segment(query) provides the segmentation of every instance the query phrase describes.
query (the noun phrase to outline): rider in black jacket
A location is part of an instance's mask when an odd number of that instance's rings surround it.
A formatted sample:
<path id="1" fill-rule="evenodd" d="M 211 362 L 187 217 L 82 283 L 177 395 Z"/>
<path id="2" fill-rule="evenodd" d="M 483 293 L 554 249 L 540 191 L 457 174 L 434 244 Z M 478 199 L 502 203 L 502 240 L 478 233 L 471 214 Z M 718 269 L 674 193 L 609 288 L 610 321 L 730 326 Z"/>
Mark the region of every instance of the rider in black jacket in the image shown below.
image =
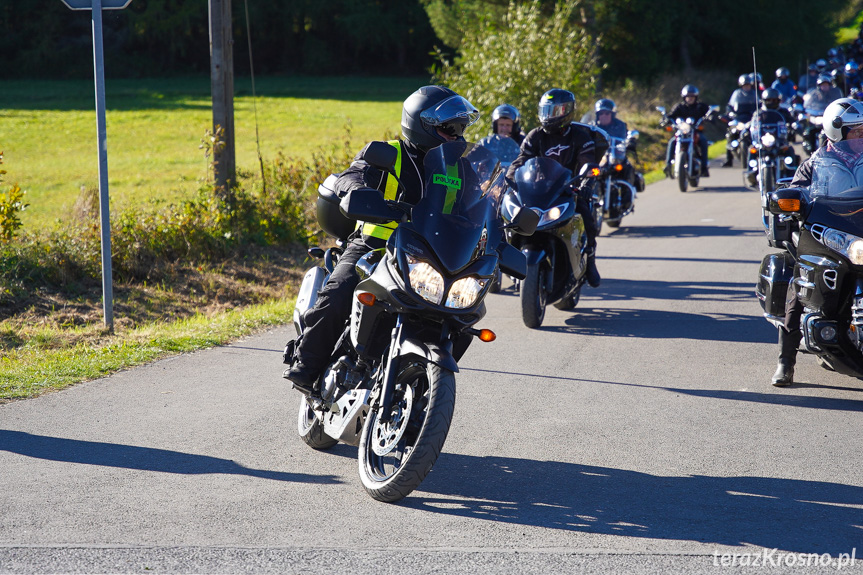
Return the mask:
<path id="1" fill-rule="evenodd" d="M 360 279 L 354 267 L 361 256 L 384 245 L 398 223 L 376 224 L 360 222 L 347 244 L 332 273 L 318 295 L 317 303 L 305 313 L 304 319 L 307 325 L 296 351 L 298 359 L 283 375 L 293 383 L 294 388 L 307 395 L 318 394 L 320 377 L 344 327 L 350 311 L 353 292 Z M 424 160 L 428 151 L 446 142 L 463 139 L 464 130 L 478 119 L 479 113 L 471 103 L 451 90 L 440 86 L 425 86 L 412 94 L 404 101 L 401 125 L 404 139 L 387 142 L 397 149 L 396 174 L 404 187 L 405 195 L 397 199 L 412 204 L 419 202 L 423 193 Z M 400 188 L 388 174 L 372 167 L 361 159 L 362 151 L 347 170 L 340 174 L 334 186 L 340 197 L 360 188 L 374 188 L 380 191 L 386 199 L 395 200 Z"/>
<path id="2" fill-rule="evenodd" d="M 703 102 L 699 101 L 699 89 L 695 86 L 690 84 L 683 87 L 681 94 L 682 101 L 676 104 L 672 110 L 666 117 L 670 120 L 691 118 L 697 120 L 707 115 L 710 111 L 710 106 Z M 709 177 L 708 162 L 708 142 L 706 138 L 700 136 L 698 139 L 698 149 L 701 160 L 701 177 Z M 665 172 L 670 174 L 671 164 L 671 158 L 673 139 L 669 143 L 667 151 Z"/>
<path id="3" fill-rule="evenodd" d="M 560 89 L 552 89 L 543 94 L 540 101 L 538 114 L 542 127 L 531 130 L 522 143 L 519 155 L 509 168 L 507 174 L 507 181 L 514 187 L 513 179 L 516 170 L 531 158 L 541 156 L 553 159 L 576 175 L 585 163 L 599 163 L 609 146 L 605 133 L 599 129 L 572 121 L 575 110 L 575 97 L 571 92 Z M 576 209 L 584 221 L 588 252 L 586 279 L 590 287 L 599 287 L 601 279 L 595 261 L 595 254 L 597 230 L 591 207 L 592 190 L 588 188 L 581 188 L 577 193 Z"/>

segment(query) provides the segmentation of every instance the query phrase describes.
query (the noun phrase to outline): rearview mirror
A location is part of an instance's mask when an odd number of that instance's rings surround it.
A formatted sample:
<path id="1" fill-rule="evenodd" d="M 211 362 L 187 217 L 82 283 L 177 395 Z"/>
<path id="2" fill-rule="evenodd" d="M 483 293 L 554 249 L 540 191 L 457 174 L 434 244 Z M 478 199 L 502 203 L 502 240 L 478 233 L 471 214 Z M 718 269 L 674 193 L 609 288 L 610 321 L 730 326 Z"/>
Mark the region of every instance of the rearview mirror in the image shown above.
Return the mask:
<path id="1" fill-rule="evenodd" d="M 373 167 L 389 173 L 394 171 L 398 150 L 393 146 L 385 142 L 379 141 L 374 141 L 367 145 L 361 156 L 364 161 Z"/>
<path id="2" fill-rule="evenodd" d="M 532 235 L 535 231 L 540 219 L 539 215 L 531 209 L 522 207 L 518 209 L 510 223 L 504 227 L 514 231 L 520 235 L 528 236 Z"/>

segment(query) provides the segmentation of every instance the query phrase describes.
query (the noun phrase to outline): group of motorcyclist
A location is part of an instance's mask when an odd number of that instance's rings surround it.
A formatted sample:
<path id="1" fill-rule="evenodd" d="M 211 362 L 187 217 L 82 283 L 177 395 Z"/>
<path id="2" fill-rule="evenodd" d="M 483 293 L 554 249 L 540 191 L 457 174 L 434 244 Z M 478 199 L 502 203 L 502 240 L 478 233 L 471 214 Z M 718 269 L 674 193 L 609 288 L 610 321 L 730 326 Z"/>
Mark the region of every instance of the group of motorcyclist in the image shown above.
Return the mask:
<path id="1" fill-rule="evenodd" d="M 584 164 L 600 162 L 609 144 L 606 136 L 625 139 L 628 127 L 617 115 L 615 103 L 606 97 L 596 101 L 592 111 L 575 123 L 576 100 L 572 92 L 562 89 L 552 89 L 543 94 L 538 105 L 539 127 L 524 134 L 520 112 L 513 105 L 501 104 L 491 114 L 491 134 L 478 143 L 496 149 L 502 143 L 511 146 L 506 180 L 512 186 L 514 173 L 532 157 L 552 158 L 576 174 Z M 307 328 L 297 347 L 296 360 L 283 376 L 307 396 L 318 392 L 321 373 L 342 331 L 351 307 L 351 296 L 359 280 L 355 265 L 362 255 L 383 245 L 398 223 L 378 224 L 360 222 L 314 305 L 305 315 Z M 408 195 L 400 201 L 415 204 L 423 194 L 423 161 L 427 152 L 442 143 L 463 139 L 464 130 L 478 119 L 479 111 L 463 97 L 442 86 L 425 86 L 409 96 L 404 102 L 401 122 L 402 138 L 388 143 L 398 150 L 397 175 Z M 813 83 L 811 72 L 794 86 L 788 68 L 776 69 L 776 81 L 764 89 L 761 80 L 753 74 L 742 74 L 727 106 L 727 115 L 749 123 L 754 117 L 763 122 L 793 122 L 793 117 L 783 105 L 798 96 L 798 90 Z M 818 61 L 810 97 L 828 99 L 832 103 L 825 113 L 825 131 L 830 142 L 863 137 L 863 104 L 847 98 L 834 102 L 844 95 L 820 69 L 823 61 Z M 348 169 L 339 175 L 336 185 L 338 194 L 345 195 L 362 188 L 375 188 L 388 199 L 396 199 L 396 179 L 361 160 L 362 151 Z M 799 322 L 799 304 L 790 297 L 785 329 L 780 330 L 781 360 L 771 383 L 780 386 L 791 384 L 799 330 L 794 328 L 796 317 Z M 597 229 L 592 213 L 590 188 L 574 189 L 577 209 L 584 222 L 588 251 L 586 280 L 590 286 L 597 287 L 601 280 L 595 259 Z M 681 100 L 667 116 L 668 121 L 678 118 L 701 119 L 711 113 L 711 107 L 699 99 L 699 89 L 688 83 L 681 91 Z M 801 164 L 792 185 L 806 185 L 807 177 L 811 179 L 811 162 Z M 709 177 L 706 137 L 698 140 L 703 177 Z M 846 80 L 856 74 L 856 63 L 850 61 L 842 64 Z M 833 118 L 841 118 L 841 128 L 833 128 Z M 724 166 L 732 166 L 733 158 L 729 151 Z M 818 154 L 836 153 L 829 145 Z M 666 161 L 666 174 L 671 162 L 669 145 Z M 759 109 L 756 90 L 762 88 Z"/>

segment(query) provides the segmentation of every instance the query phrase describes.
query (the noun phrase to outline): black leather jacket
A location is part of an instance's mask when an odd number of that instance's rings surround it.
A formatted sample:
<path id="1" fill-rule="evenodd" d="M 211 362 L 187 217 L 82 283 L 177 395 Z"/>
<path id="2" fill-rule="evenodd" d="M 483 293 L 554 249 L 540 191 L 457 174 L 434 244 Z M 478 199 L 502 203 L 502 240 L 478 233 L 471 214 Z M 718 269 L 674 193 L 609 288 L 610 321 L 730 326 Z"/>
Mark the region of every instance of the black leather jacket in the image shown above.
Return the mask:
<path id="1" fill-rule="evenodd" d="M 561 133 L 549 134 L 541 128 L 536 128 L 529 132 L 522 144 L 519 155 L 510 166 L 507 173 L 507 180 L 512 181 L 516 170 L 527 162 L 530 158 L 542 156 L 553 159 L 577 175 L 581 167 L 587 163 L 597 163 L 601 160 L 610 145 L 603 131 L 591 126 L 573 122 Z"/>

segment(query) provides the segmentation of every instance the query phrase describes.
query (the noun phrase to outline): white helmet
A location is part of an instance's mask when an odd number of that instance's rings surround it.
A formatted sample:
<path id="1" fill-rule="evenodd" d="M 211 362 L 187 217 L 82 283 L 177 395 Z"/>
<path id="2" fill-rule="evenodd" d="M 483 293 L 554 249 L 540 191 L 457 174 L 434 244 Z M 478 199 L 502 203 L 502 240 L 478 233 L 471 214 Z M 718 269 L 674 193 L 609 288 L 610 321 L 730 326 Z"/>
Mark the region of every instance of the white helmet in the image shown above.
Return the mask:
<path id="1" fill-rule="evenodd" d="M 850 98 L 840 98 L 829 104 L 825 110 L 823 116 L 823 130 L 830 141 L 837 142 L 846 139 L 849 131 L 855 127 L 863 124 L 863 103 Z"/>

